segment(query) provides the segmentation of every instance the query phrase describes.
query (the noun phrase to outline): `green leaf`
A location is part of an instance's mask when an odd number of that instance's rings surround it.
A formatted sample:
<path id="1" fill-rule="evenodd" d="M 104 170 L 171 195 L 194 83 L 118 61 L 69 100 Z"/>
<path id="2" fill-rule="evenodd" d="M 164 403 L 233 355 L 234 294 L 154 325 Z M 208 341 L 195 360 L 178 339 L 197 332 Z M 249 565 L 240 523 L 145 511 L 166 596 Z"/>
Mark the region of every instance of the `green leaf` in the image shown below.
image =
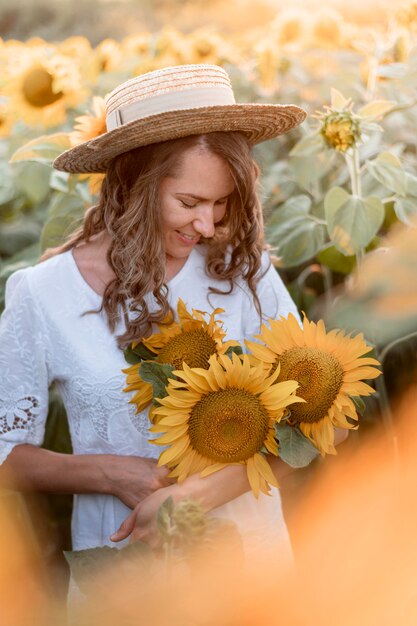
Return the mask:
<path id="1" fill-rule="evenodd" d="M 407 194 L 411 195 L 412 196 L 417 197 L 417 176 L 406 171 L 405 176 L 406 176 Z"/>
<path id="2" fill-rule="evenodd" d="M 279 456 L 289 465 L 294 468 L 300 468 L 308 465 L 318 456 L 319 452 L 307 437 L 304 436 L 300 430 L 285 423 L 276 423 L 274 424 L 276 438 L 279 443 Z"/>
<path id="3" fill-rule="evenodd" d="M 131 364 L 135 364 L 144 361 L 154 360 L 157 355 L 146 347 L 141 341 L 133 349 L 132 344 L 124 350 L 124 355 L 127 362 Z"/>
<path id="4" fill-rule="evenodd" d="M 325 240 L 325 227 L 316 220 L 310 213 L 311 201 L 307 195 L 300 195 L 292 198 L 274 211 L 267 223 L 266 230 L 268 242 L 278 248 L 278 253 L 283 259 L 284 265 L 289 267 L 298 265 L 312 258 L 322 246 Z"/>
<path id="5" fill-rule="evenodd" d="M 34 161 L 40 163 L 51 165 L 55 158 L 64 151 L 71 147 L 71 142 L 68 133 L 55 133 L 57 134 L 44 135 L 30 141 L 15 151 L 10 160 L 11 163 L 26 161 Z"/>
<path id="6" fill-rule="evenodd" d="M 41 226 L 34 220 L 27 217 L 9 223 L 7 222 L 1 224 L 0 235 L 0 255 L 2 256 L 11 257 L 24 249 L 38 241 L 41 231 Z"/>
<path id="7" fill-rule="evenodd" d="M 372 176 L 388 189 L 404 196 L 407 192 L 407 184 L 406 173 L 403 169 L 402 164 L 396 156 L 387 152 L 383 152 L 375 159 L 371 161 L 367 161 L 366 164 L 368 170 Z"/>
<path id="8" fill-rule="evenodd" d="M 50 177 L 50 185 L 51 189 L 67 194 L 70 190 L 69 189 L 69 183 L 70 175 L 69 173 L 56 170 L 53 170 Z"/>
<path id="9" fill-rule="evenodd" d="M 417 214 L 417 198 L 397 198 L 394 203 L 394 207 L 395 213 L 398 219 L 406 224 L 411 224 L 411 218 Z"/>
<path id="10" fill-rule="evenodd" d="M 328 191 L 324 199 L 325 213 L 329 235 L 337 249 L 347 256 L 351 256 L 366 248 L 378 231 L 384 221 L 384 208 L 380 199 L 376 197 L 361 198 L 348 194 L 343 188 L 335 187 Z"/>
<path id="11" fill-rule="evenodd" d="M 33 265 L 38 261 L 40 254 L 40 249 L 39 242 L 36 242 L 20 251 L 5 261 L 0 270 L 0 312 L 4 309 L 5 303 L 5 287 L 7 280 L 11 274 L 20 269 L 24 269 L 29 266 Z"/>
<path id="12" fill-rule="evenodd" d="M 319 181 L 326 176 L 329 166 L 330 160 L 327 156 L 325 157 L 321 154 L 317 154 L 314 159 L 309 156 L 298 156 L 291 158 L 290 166 L 293 177 L 298 187 L 316 195 L 319 187 Z"/>
<path id="13" fill-rule="evenodd" d="M 231 358 L 233 354 L 235 354 L 239 356 L 243 354 L 243 350 L 241 346 L 240 345 L 238 346 L 233 346 L 229 347 L 227 351 L 226 350 L 226 355 Z"/>
<path id="14" fill-rule="evenodd" d="M 392 101 L 384 100 L 377 100 L 367 104 L 360 109 L 357 114 L 364 118 L 374 118 L 376 119 L 382 117 L 396 106 L 396 102 Z"/>
<path id="15" fill-rule="evenodd" d="M 40 204 L 50 193 L 50 171 L 41 164 L 32 162 L 30 163 L 23 163 L 18 167 L 18 171 L 14 177 L 16 189 L 27 197 L 32 204 Z"/>
<path id="16" fill-rule="evenodd" d="M 49 206 L 49 218 L 53 218 L 63 216 L 68 217 L 72 217 L 74 221 L 77 220 L 84 215 L 85 206 L 82 200 L 79 196 L 71 194 L 67 192 L 56 192 Z"/>
<path id="17" fill-rule="evenodd" d="M 349 104 L 349 100 L 344 97 L 338 90 L 332 87 L 331 90 L 331 108 L 334 109 L 343 109 Z"/>
<path id="18" fill-rule="evenodd" d="M 139 373 L 142 380 L 151 384 L 153 389 L 153 398 L 162 398 L 167 395 L 166 388 L 169 378 L 174 378 L 172 373 L 176 368 L 169 364 L 164 364 L 153 361 L 145 361 L 141 363 Z"/>
<path id="19" fill-rule="evenodd" d="M 333 245 L 329 244 L 329 245 L 317 253 L 317 260 L 334 272 L 346 275 L 350 274 L 353 270 L 356 264 L 356 256 L 347 256 L 342 253 Z"/>
<path id="20" fill-rule="evenodd" d="M 306 136 L 296 143 L 292 149 L 289 154 L 293 157 L 304 156 L 310 156 L 320 151 L 324 148 L 324 143 L 322 137 L 318 132 Z"/>
<path id="21" fill-rule="evenodd" d="M 128 346 L 124 351 L 124 357 L 127 363 L 131 365 L 138 364 L 142 362 L 142 360 L 139 356 L 135 354 L 131 348 L 131 346 Z"/>
<path id="22" fill-rule="evenodd" d="M 351 396 L 351 400 L 354 402 L 356 409 L 360 415 L 363 415 L 366 409 L 366 406 L 364 400 L 359 396 Z"/>
<path id="23" fill-rule="evenodd" d="M 83 216 L 80 211 L 79 215 L 72 213 L 65 215 L 59 215 L 50 219 L 45 223 L 41 236 L 41 246 L 42 252 L 48 248 L 58 246 L 64 243 L 66 237 L 72 233 L 77 225 L 77 217 L 79 221 Z"/>

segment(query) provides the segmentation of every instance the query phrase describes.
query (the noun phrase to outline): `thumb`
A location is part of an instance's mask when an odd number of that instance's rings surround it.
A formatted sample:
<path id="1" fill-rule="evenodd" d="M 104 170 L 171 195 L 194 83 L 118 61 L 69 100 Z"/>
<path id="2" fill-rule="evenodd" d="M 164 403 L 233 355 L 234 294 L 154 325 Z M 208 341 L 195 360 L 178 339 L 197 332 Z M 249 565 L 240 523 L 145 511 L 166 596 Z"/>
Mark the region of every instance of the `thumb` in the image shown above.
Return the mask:
<path id="1" fill-rule="evenodd" d="M 134 510 L 129 515 L 123 522 L 117 531 L 116 531 L 110 536 L 110 540 L 114 542 L 118 542 L 126 538 L 131 534 L 135 527 L 136 515 L 136 511 Z"/>

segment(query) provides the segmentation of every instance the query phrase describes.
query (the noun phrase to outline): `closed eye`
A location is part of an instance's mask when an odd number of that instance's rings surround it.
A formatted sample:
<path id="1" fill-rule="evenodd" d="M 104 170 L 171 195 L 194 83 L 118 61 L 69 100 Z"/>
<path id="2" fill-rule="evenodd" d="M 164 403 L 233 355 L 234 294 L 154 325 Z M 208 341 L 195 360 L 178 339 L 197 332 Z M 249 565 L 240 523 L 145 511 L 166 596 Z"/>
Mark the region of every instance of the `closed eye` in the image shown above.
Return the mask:
<path id="1" fill-rule="evenodd" d="M 188 204 L 182 200 L 180 200 L 181 203 L 183 207 L 191 209 L 195 207 L 197 205 L 193 204 Z"/>

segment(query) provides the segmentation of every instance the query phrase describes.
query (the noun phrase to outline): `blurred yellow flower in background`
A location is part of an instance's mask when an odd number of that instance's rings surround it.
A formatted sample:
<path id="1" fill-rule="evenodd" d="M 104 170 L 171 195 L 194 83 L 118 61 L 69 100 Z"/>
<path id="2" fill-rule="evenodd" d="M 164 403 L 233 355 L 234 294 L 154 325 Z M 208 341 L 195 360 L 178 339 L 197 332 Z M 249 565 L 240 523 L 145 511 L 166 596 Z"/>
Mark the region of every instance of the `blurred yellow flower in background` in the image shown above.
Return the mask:
<path id="1" fill-rule="evenodd" d="M 287 58 L 283 56 L 279 46 L 273 38 L 270 37 L 260 42 L 254 48 L 256 63 L 256 68 L 259 79 L 260 86 L 267 92 L 275 91 L 279 88 L 281 75 L 285 74 L 291 67 L 291 61 Z"/>
<path id="2" fill-rule="evenodd" d="M 339 48 L 344 47 L 345 42 L 344 23 L 344 17 L 337 11 L 330 8 L 320 9 L 313 17 L 310 29 L 310 42 L 315 46 L 326 48 Z"/>
<path id="3" fill-rule="evenodd" d="M 155 39 L 154 44 L 155 55 L 157 60 L 166 66 L 182 64 L 188 62 L 188 47 L 184 35 L 174 28 L 164 27 L 158 34 Z"/>
<path id="4" fill-rule="evenodd" d="M 106 132 L 106 116 L 105 99 L 95 95 L 92 100 L 92 112 L 76 117 L 75 122 L 74 129 L 71 135 L 71 139 L 74 145 L 93 139 Z"/>
<path id="5" fill-rule="evenodd" d="M 275 34 L 276 40 L 279 45 L 296 44 L 303 45 L 303 40 L 306 36 L 308 29 L 305 11 L 294 9 L 287 9 L 280 12 L 271 25 L 271 29 Z"/>
<path id="6" fill-rule="evenodd" d="M 10 136 L 13 125 L 13 122 L 10 115 L 8 111 L 8 107 L 4 104 L 0 102 L 0 138 L 4 138 Z"/>
<path id="7" fill-rule="evenodd" d="M 91 54 L 93 49 L 89 41 L 86 37 L 80 36 L 73 36 L 64 40 L 57 45 L 58 51 L 64 55 L 80 59 L 83 61 Z"/>
<path id="8" fill-rule="evenodd" d="M 417 30 L 417 2 L 412 3 L 407 5 L 405 4 L 397 10 L 395 17 L 398 24 L 408 29 L 413 31 Z"/>
<path id="9" fill-rule="evenodd" d="M 221 64 L 224 57 L 227 56 L 226 52 L 227 46 L 225 40 L 220 37 L 217 33 L 210 29 L 206 29 L 202 28 L 194 31 L 187 39 L 189 49 L 187 61 L 189 63 L 194 63 Z"/>
<path id="10" fill-rule="evenodd" d="M 68 109 L 74 107 L 85 99 L 88 92 L 82 85 L 81 75 L 77 63 L 73 60 L 60 54 L 55 49 L 52 54 L 49 46 L 45 48 L 35 46 L 33 50 L 23 49 L 16 59 L 14 55 L 8 59 L 7 70 L 7 79 L 3 91 L 9 102 L 9 109 L 16 120 L 22 120 L 29 125 L 36 126 L 50 127 L 65 123 Z"/>
<path id="11" fill-rule="evenodd" d="M 119 70 L 121 68 L 123 61 L 123 53 L 121 43 L 109 38 L 100 42 L 94 49 L 94 57 L 95 61 L 98 66 L 98 72 L 111 72 Z"/>

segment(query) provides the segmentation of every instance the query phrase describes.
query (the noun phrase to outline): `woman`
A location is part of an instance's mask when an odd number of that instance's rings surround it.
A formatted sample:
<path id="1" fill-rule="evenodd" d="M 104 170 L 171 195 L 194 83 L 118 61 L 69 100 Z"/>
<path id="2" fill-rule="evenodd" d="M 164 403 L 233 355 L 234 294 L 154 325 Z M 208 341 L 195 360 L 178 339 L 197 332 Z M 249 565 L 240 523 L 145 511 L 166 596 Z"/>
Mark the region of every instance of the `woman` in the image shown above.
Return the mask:
<path id="1" fill-rule="evenodd" d="M 278 490 L 256 501 L 249 489 L 244 466 L 231 466 L 204 479 L 192 476 L 180 485 L 171 483 L 166 468 L 156 466 L 157 447 L 149 444 L 147 412 L 136 415 L 124 392 L 125 380 L 121 371 L 126 365 L 121 348 L 151 332 L 153 323 L 160 322 L 182 297 L 188 308 L 210 311 L 219 306 L 226 311 L 222 317 L 228 338 L 242 342 L 259 331 L 262 318 L 298 312 L 264 250 L 261 207 L 256 192 L 258 170 L 251 156 L 251 145 L 286 132 L 303 121 L 306 113 L 292 105 L 235 104 L 228 76 L 220 67 L 203 65 L 168 68 L 137 77 L 115 89 L 107 100 L 107 133 L 66 152 L 53 165 L 67 172 L 106 172 L 98 204 L 87 212 L 83 226 L 60 248 L 49 253 L 37 266 L 16 272 L 8 281 L 6 307 L 0 326 L 0 411 L 1 421 L 0 457 L 22 489 L 75 494 L 73 521 L 73 546 L 74 550 L 108 544 L 132 536 L 152 542 L 155 511 L 167 496 L 197 498 L 207 509 L 236 520 L 248 550 L 257 549 L 262 538 L 271 548 L 271 536 L 288 545 Z M 48 386 L 54 381 L 62 396 L 68 413 L 74 455 L 64 455 L 41 449 L 48 403 Z M 271 460 L 278 478 L 289 469 L 278 459 Z"/>

